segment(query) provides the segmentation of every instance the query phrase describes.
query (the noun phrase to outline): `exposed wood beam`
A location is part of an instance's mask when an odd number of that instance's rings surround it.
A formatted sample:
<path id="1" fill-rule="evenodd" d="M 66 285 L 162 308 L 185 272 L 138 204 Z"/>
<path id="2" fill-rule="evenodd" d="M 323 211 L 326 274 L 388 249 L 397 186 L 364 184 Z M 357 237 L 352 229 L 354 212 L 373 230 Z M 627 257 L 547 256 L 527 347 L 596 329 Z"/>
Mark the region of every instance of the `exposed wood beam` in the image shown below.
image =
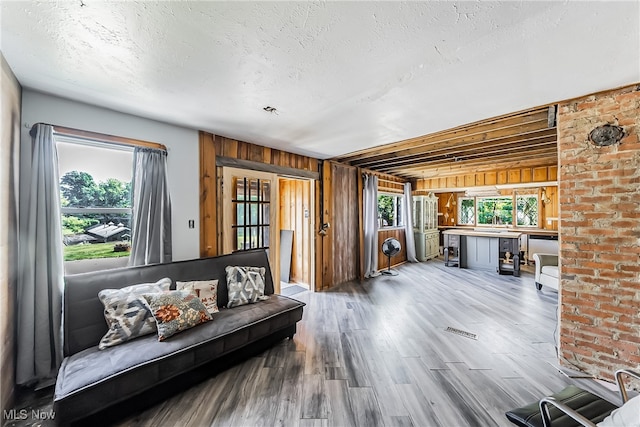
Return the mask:
<path id="1" fill-rule="evenodd" d="M 445 172 L 449 172 L 449 175 L 470 173 L 482 170 L 492 170 L 501 167 L 505 169 L 511 169 L 521 167 L 525 165 L 532 166 L 539 165 L 543 166 L 557 164 L 557 153 L 552 150 L 544 152 L 536 152 L 529 155 L 514 158 L 514 155 L 501 156 L 497 156 L 489 163 L 480 159 L 472 160 L 464 162 L 459 162 L 454 165 L 448 165 L 444 164 L 430 167 L 417 166 L 412 168 L 404 168 L 394 169 L 392 172 L 399 176 L 409 179 L 414 178 L 429 178 L 442 176 Z"/>
<path id="2" fill-rule="evenodd" d="M 383 166 L 409 164 L 426 160 L 440 156 L 445 156 L 451 158 L 460 157 L 478 150 L 484 151 L 498 147 L 503 147 L 516 146 L 523 150 L 537 146 L 541 144 L 556 143 L 557 137 L 555 133 L 537 131 L 529 133 L 530 138 L 521 138 L 520 135 L 512 137 L 495 139 L 489 142 L 473 143 L 466 144 L 447 149 L 441 149 L 406 157 L 397 157 L 387 158 L 373 162 L 361 163 L 367 167 L 374 168 Z"/>
<path id="3" fill-rule="evenodd" d="M 520 150 L 516 147 L 506 149 L 494 150 L 489 150 L 472 154 L 464 157 L 459 157 L 457 161 L 452 158 L 440 158 L 435 160 L 416 163 L 406 166 L 392 166 L 379 168 L 382 171 L 388 173 L 394 173 L 394 171 L 403 170 L 421 169 L 434 166 L 435 165 L 457 163 L 463 164 L 468 164 L 473 161 L 480 163 L 494 163 L 497 159 L 509 157 L 515 160 L 524 157 L 528 157 L 534 154 L 552 154 L 557 156 L 557 147 L 554 142 L 549 144 L 540 146 L 527 150 Z"/>
<path id="4" fill-rule="evenodd" d="M 546 127 L 547 123 L 547 111 L 546 107 L 528 113 L 506 118 L 500 118 L 483 122 L 479 122 L 406 140 L 395 143 L 369 149 L 358 151 L 344 156 L 340 156 L 337 160 L 344 162 L 353 162 L 362 158 L 393 153 L 410 147 L 418 147 L 445 140 L 467 137 L 492 131 L 510 129 L 515 127 L 537 122 L 541 123 L 536 129 Z"/>
<path id="5" fill-rule="evenodd" d="M 457 176 L 468 173 L 489 172 L 498 169 L 506 170 L 511 169 L 519 169 L 542 166 L 553 166 L 557 164 L 557 160 L 548 158 L 546 162 L 537 158 L 530 160 L 524 160 L 515 162 L 511 161 L 504 161 L 486 165 L 480 165 L 473 168 L 473 172 L 469 172 L 466 168 L 460 168 L 455 166 L 441 167 L 429 170 L 430 175 L 423 175 L 417 176 L 414 178 L 426 179 L 441 178 L 451 176 Z"/>

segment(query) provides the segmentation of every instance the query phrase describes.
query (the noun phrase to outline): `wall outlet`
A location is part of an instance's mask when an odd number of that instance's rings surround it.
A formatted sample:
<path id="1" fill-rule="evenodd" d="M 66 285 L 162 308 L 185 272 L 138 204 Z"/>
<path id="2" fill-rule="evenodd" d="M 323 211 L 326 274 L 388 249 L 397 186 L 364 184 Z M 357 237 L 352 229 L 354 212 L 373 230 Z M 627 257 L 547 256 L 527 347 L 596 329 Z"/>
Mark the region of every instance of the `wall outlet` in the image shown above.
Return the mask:
<path id="1" fill-rule="evenodd" d="M 188 228 L 192 229 L 195 228 L 195 221 L 193 220 L 188 220 Z"/>

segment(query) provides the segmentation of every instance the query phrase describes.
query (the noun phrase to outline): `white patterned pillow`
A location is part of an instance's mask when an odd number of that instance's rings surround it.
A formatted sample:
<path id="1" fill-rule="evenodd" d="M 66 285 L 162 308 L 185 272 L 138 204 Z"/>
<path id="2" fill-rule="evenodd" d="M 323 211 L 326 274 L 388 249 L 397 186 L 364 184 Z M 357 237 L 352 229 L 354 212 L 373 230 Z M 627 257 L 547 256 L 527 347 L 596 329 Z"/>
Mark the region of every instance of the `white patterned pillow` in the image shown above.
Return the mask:
<path id="1" fill-rule="evenodd" d="M 228 299 L 227 308 L 235 307 L 268 299 L 264 294 L 265 282 L 264 283 L 265 267 L 250 267 L 228 266 L 225 268 L 227 281 L 228 295 Z"/>
<path id="2" fill-rule="evenodd" d="M 120 289 L 105 289 L 100 291 L 98 295 L 105 308 L 104 315 L 109 329 L 98 344 L 100 350 L 123 343 L 134 338 L 156 332 L 156 323 L 142 296 L 147 293 L 160 293 L 169 291 L 172 279 L 164 278 L 155 283 L 148 283 L 128 286 Z"/>
<path id="3" fill-rule="evenodd" d="M 207 311 L 211 314 L 219 312 L 217 304 L 217 290 L 218 280 L 209 280 L 205 281 L 194 281 L 184 282 L 176 281 L 176 290 L 188 290 L 194 293 L 202 302 L 207 309 Z"/>

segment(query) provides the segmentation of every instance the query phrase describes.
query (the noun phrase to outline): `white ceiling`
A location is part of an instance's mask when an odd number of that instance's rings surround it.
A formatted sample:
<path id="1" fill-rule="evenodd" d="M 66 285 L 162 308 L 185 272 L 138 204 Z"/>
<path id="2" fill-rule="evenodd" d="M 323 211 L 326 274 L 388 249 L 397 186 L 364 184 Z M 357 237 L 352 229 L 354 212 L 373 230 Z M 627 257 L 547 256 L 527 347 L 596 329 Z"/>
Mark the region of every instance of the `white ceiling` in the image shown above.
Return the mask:
<path id="1" fill-rule="evenodd" d="M 250 142 L 323 158 L 419 136 L 490 117 L 640 81 L 640 2 L 563 2 L 521 1 L 485 2 L 215 2 L 58 0 L 58 1 L 1 1 L 1 50 L 23 87 Z M 265 105 L 277 108 L 276 114 L 263 111 Z"/>

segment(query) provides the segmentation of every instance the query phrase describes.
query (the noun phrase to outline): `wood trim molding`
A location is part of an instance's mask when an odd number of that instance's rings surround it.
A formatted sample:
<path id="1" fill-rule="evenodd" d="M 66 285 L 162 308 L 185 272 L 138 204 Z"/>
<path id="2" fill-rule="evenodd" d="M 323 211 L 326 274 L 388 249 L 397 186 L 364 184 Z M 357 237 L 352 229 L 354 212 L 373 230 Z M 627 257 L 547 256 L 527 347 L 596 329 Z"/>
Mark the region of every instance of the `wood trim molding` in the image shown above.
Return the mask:
<path id="1" fill-rule="evenodd" d="M 96 132 L 82 130 L 60 126 L 52 125 L 55 133 L 68 136 L 113 143 L 131 146 L 144 147 L 159 149 L 167 151 L 167 149 L 165 145 L 153 142 L 105 134 Z"/>
<path id="2" fill-rule="evenodd" d="M 218 240 L 217 235 L 218 229 L 217 206 L 217 187 L 216 155 L 214 142 L 210 135 L 200 131 L 199 136 L 200 189 L 200 257 L 218 256 Z"/>
<path id="3" fill-rule="evenodd" d="M 321 175 L 317 172 L 309 171 L 293 168 L 269 164 L 253 161 L 221 156 L 216 156 L 216 166 L 238 168 L 270 173 L 276 174 L 282 176 L 286 176 L 295 177 L 318 180 Z"/>

